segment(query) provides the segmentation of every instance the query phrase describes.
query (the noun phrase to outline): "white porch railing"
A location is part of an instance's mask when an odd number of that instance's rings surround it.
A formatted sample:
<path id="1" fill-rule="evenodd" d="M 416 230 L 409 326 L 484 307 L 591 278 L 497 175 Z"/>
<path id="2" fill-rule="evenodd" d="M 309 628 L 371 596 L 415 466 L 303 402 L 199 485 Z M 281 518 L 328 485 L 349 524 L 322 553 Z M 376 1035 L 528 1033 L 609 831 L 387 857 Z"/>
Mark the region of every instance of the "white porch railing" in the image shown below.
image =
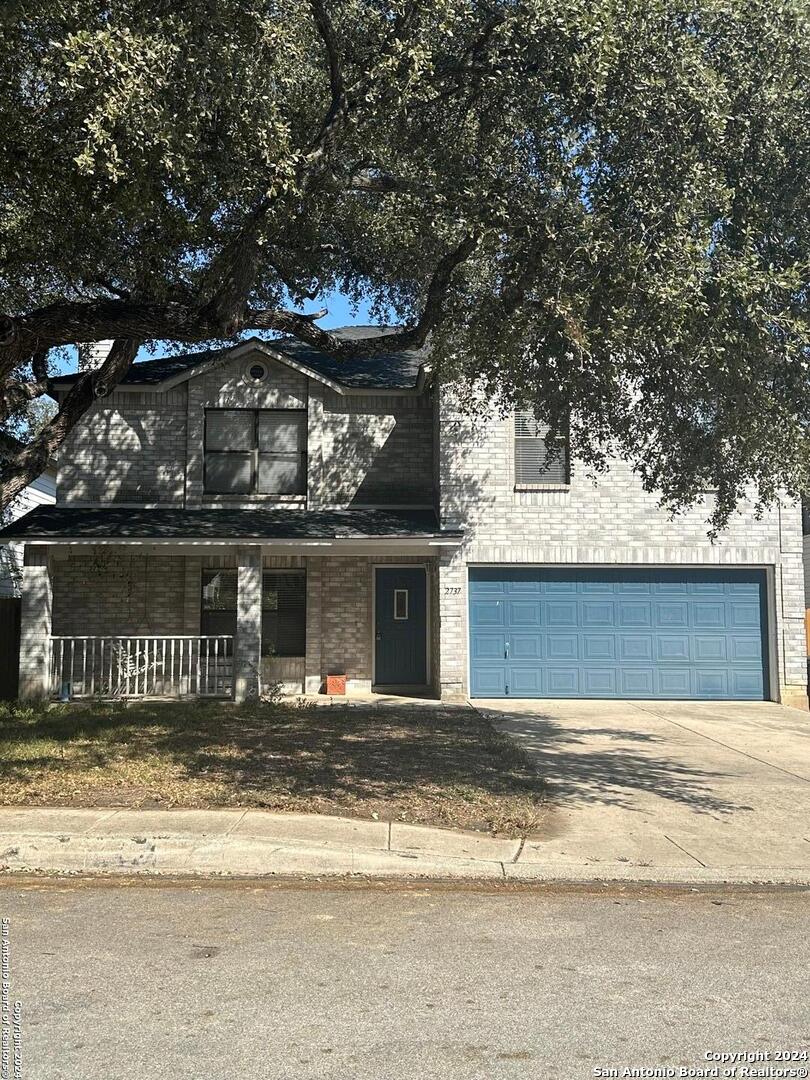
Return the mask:
<path id="1" fill-rule="evenodd" d="M 233 692 L 233 636 L 51 636 L 51 695 L 58 698 L 65 693 L 74 698 L 130 698 L 195 696 L 204 697 L 231 697 Z"/>

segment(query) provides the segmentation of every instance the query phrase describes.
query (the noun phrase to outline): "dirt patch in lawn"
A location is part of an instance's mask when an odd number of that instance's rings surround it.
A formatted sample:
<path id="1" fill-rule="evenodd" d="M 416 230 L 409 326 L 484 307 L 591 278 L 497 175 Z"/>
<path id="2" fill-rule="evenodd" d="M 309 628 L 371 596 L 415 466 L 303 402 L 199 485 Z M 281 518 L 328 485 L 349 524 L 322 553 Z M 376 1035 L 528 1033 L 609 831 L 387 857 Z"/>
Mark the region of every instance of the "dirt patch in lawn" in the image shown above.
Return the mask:
<path id="1" fill-rule="evenodd" d="M 525 752 L 473 709 L 422 705 L 312 705 L 262 704 L 239 706 L 222 703 L 160 703 L 71 705 L 34 708 L 0 703 L 0 803 L 11 805 L 165 807 L 257 807 L 280 811 L 360 816 L 519 835 L 535 830 L 544 814 L 544 787 Z"/>

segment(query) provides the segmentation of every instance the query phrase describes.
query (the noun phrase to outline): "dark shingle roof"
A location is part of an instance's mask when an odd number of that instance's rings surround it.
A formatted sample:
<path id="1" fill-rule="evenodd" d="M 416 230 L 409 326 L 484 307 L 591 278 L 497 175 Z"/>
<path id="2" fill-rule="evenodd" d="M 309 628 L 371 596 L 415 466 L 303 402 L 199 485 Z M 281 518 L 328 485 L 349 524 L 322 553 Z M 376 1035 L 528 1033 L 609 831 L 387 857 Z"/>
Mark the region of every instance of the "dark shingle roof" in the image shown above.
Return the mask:
<path id="1" fill-rule="evenodd" d="M 391 352 L 370 358 L 350 358 L 337 360 L 293 338 L 279 338 L 264 342 L 255 337 L 247 340 L 263 344 L 324 376 L 349 388 L 365 389 L 405 390 L 416 388 L 420 368 L 426 357 L 426 348 Z M 246 340 L 223 348 L 186 353 L 140 362 L 133 365 L 121 383 L 132 385 L 155 385 L 184 373 L 204 363 L 224 359 L 235 349 L 246 345 Z M 330 331 L 340 338 L 347 341 L 370 337 L 382 337 L 396 332 L 400 327 L 350 326 Z M 70 383 L 77 378 L 77 374 L 56 377 L 54 384 Z"/>
<path id="2" fill-rule="evenodd" d="M 314 511 L 291 509 L 246 509 L 210 508 L 206 509 L 105 507 L 83 508 L 52 505 L 38 507 L 0 531 L 0 540 L 61 540 L 76 539 L 167 540 L 200 539 L 224 541 L 368 539 L 381 538 L 456 538 L 462 534 L 457 530 L 442 530 L 432 510 L 383 510 L 373 509 Z"/>

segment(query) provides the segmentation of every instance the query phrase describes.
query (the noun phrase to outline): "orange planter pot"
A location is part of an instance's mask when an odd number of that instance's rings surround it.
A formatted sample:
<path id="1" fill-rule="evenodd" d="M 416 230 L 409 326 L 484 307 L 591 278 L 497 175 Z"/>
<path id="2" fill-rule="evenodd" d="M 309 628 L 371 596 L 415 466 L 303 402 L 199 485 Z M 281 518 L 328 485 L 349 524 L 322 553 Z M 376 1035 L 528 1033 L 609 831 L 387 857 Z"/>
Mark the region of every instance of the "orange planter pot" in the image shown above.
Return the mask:
<path id="1" fill-rule="evenodd" d="M 344 673 L 340 675 L 328 675 L 326 679 L 326 692 L 330 695 L 346 695 L 346 677 Z"/>

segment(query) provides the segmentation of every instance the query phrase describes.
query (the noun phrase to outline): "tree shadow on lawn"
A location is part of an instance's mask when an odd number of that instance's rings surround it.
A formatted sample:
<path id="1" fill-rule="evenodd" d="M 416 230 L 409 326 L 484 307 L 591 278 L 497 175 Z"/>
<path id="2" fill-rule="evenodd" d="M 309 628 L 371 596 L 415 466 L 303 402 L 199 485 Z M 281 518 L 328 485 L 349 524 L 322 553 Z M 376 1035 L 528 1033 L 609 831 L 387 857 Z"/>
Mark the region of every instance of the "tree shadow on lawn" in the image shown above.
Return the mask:
<path id="1" fill-rule="evenodd" d="M 101 802 L 184 806 L 239 805 L 312 812 L 372 814 L 439 824 L 517 830 L 542 816 L 548 782 L 554 805 L 583 801 L 634 809 L 634 793 L 650 793 L 703 813 L 721 814 L 747 808 L 719 797 L 715 784 L 724 774 L 694 767 L 648 749 L 662 740 L 650 734 L 612 729 L 572 729 L 547 716 L 497 713 L 497 722 L 507 721 L 511 734 L 498 730 L 486 717 L 471 708 L 416 705 L 293 705 L 143 702 L 61 706 L 44 710 L 9 709 L 0 712 L 0 776 L 6 801 Z M 604 738 L 616 738 L 616 748 L 593 745 Z"/>
<path id="2" fill-rule="evenodd" d="M 508 830 L 536 821 L 543 812 L 544 785 L 521 750 L 472 709 L 435 707 L 254 705 L 236 706 L 220 703 L 113 703 L 0 713 L 0 774 L 2 801 L 146 805 L 238 805 L 311 812 L 380 814 L 408 820 Z"/>
<path id="3" fill-rule="evenodd" d="M 718 782 L 728 778 L 729 774 L 678 760 L 665 750 L 673 745 L 665 738 L 650 732 L 610 727 L 576 727 L 555 717 L 536 712 L 530 713 L 498 711 L 490 714 L 500 732 L 508 733 L 521 748 L 531 756 L 540 774 L 549 784 L 549 797 L 559 805 L 568 801 L 596 803 L 637 811 L 641 808 L 633 797 L 639 794 L 654 795 L 698 812 L 718 816 L 741 811 L 752 811 L 754 807 L 724 798 L 718 791 Z M 612 740 L 616 745 L 604 745 L 605 740 Z"/>

